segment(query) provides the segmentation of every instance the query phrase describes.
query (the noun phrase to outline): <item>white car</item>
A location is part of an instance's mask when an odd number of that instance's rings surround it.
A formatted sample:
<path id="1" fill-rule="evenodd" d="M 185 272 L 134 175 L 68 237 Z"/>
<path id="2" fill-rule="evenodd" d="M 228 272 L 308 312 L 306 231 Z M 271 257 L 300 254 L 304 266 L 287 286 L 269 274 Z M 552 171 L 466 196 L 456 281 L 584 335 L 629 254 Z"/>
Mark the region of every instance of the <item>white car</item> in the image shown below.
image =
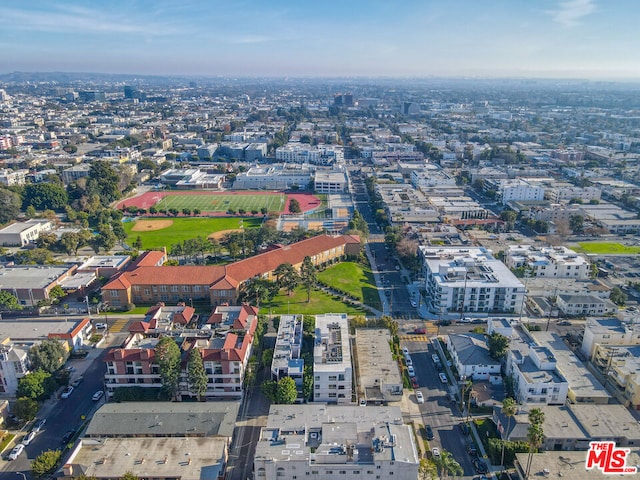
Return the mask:
<path id="1" fill-rule="evenodd" d="M 36 431 L 32 431 L 26 435 L 22 440 L 22 444 L 26 446 L 27 445 L 29 445 L 36 435 Z"/>
<path id="2" fill-rule="evenodd" d="M 417 403 L 421 404 L 424 403 L 424 397 L 421 391 L 416 391 L 416 395 Z"/>
<path id="3" fill-rule="evenodd" d="M 415 301 L 411 301 L 411 303 L 412 307 L 417 308 L 417 303 Z"/>
<path id="4" fill-rule="evenodd" d="M 404 356 L 407 357 L 405 356 L 409 355 L 409 351 L 407 347 L 403 347 L 402 350 Z"/>
<path id="5" fill-rule="evenodd" d="M 61 398 L 66 399 L 71 395 L 74 390 L 74 387 L 72 386 L 67 386 L 64 390 L 61 395 Z"/>
<path id="6" fill-rule="evenodd" d="M 434 457 L 440 457 L 440 452 L 438 448 L 436 447 L 435 446 L 432 450 L 432 453 Z"/>
<path id="7" fill-rule="evenodd" d="M 17 444 L 10 453 L 8 457 L 9 460 L 16 460 L 21 454 L 24 451 L 25 447 L 23 444 Z"/>
<path id="8" fill-rule="evenodd" d="M 107 324 L 108 323 L 96 323 L 95 326 L 95 328 L 100 330 L 102 329 L 106 329 L 108 327 Z"/>
<path id="9" fill-rule="evenodd" d="M 414 366 L 408 366 L 407 368 L 409 376 L 411 377 L 415 376 L 415 371 L 413 367 Z"/>
<path id="10" fill-rule="evenodd" d="M 100 391 L 95 392 L 92 397 L 92 400 L 97 401 L 101 399 L 104 394 L 104 391 L 100 390 Z"/>
<path id="11" fill-rule="evenodd" d="M 405 361 L 407 366 L 413 366 L 412 359 L 408 353 L 405 357 Z"/>
<path id="12" fill-rule="evenodd" d="M 445 374 L 441 372 L 440 374 L 439 372 L 439 377 L 441 382 L 446 384 L 447 382 L 448 384 L 448 380 Z"/>
<path id="13" fill-rule="evenodd" d="M 46 423 L 46 419 L 41 419 L 35 423 L 33 428 L 32 431 L 36 432 L 36 433 L 40 431 L 44 426 Z"/>

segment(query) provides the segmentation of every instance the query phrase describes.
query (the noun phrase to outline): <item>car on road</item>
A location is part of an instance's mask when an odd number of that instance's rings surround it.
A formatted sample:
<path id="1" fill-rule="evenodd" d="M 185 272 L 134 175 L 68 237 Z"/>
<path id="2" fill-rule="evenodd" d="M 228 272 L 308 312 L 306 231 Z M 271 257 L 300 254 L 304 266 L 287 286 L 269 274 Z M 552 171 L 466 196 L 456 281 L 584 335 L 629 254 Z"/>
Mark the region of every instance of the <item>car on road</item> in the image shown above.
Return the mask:
<path id="1" fill-rule="evenodd" d="M 440 453 L 439 448 L 435 447 L 432 449 L 432 453 L 433 457 L 440 457 Z"/>
<path id="2" fill-rule="evenodd" d="M 100 390 L 99 390 L 92 395 L 92 399 L 93 401 L 97 401 L 101 399 L 104 394 L 104 391 Z"/>
<path id="3" fill-rule="evenodd" d="M 367 406 L 367 402 L 366 399 L 360 399 L 359 404 L 361 406 Z"/>
<path id="4" fill-rule="evenodd" d="M 412 387 L 415 389 L 419 388 L 419 384 L 416 377 L 412 377 L 411 381 L 412 383 Z M 419 403 L 421 403 L 420 401 Z"/>
<path id="5" fill-rule="evenodd" d="M 81 382 L 85 379 L 83 378 L 85 377 L 81 376 L 72 381 L 71 384 L 74 388 L 79 386 Z"/>
<path id="6" fill-rule="evenodd" d="M 76 433 L 75 430 L 70 430 L 66 432 L 62 438 L 61 443 L 63 445 L 65 445 L 69 443 Z"/>
<path id="7" fill-rule="evenodd" d="M 403 354 L 405 357 L 409 355 L 409 351 L 407 347 L 404 347 L 402 348 Z"/>
<path id="8" fill-rule="evenodd" d="M 411 333 L 415 334 L 422 335 L 426 334 L 426 328 L 415 328 Z"/>
<path id="9" fill-rule="evenodd" d="M 441 363 L 440 360 L 440 359 L 437 354 L 432 354 L 431 357 L 433 362 L 437 365 Z"/>
<path id="10" fill-rule="evenodd" d="M 99 330 L 106 329 L 107 329 L 107 323 L 96 323 L 95 326 L 95 328 Z"/>
<path id="11" fill-rule="evenodd" d="M 411 377 L 415 376 L 415 371 L 413 367 L 414 366 L 408 366 L 407 369 L 409 376 Z"/>
<path id="12" fill-rule="evenodd" d="M 387 289 L 386 291 L 385 289 L 385 295 L 387 296 L 391 296 L 391 291 Z"/>
<path id="13" fill-rule="evenodd" d="M 424 397 L 421 391 L 416 391 L 416 395 L 417 403 L 421 404 L 424 403 Z"/>
<path id="14" fill-rule="evenodd" d="M 570 326 L 573 324 L 570 321 L 566 320 L 562 321 L 559 321 L 557 324 L 557 325 L 562 326 Z"/>
<path id="15" fill-rule="evenodd" d="M 412 366 L 413 364 L 411 356 L 407 354 L 405 357 L 405 361 L 407 366 Z"/>
<path id="16" fill-rule="evenodd" d="M 27 445 L 29 445 L 36 435 L 36 432 L 32 431 L 31 431 L 23 438 L 21 443 L 26 446 Z"/>
<path id="17" fill-rule="evenodd" d="M 72 386 L 67 386 L 64 390 L 61 395 L 61 398 L 65 399 L 69 398 L 73 391 L 74 391 L 74 387 Z"/>
<path id="18" fill-rule="evenodd" d="M 459 320 L 459 323 L 471 323 L 472 321 L 473 320 L 469 317 L 464 317 Z"/>
<path id="19" fill-rule="evenodd" d="M 32 430 L 33 431 L 37 433 L 38 432 L 43 428 L 46 423 L 46 419 L 41 419 L 37 421 L 36 422 Z"/>
<path id="20" fill-rule="evenodd" d="M 441 372 L 439 374 L 440 381 L 445 384 L 448 383 L 448 380 L 445 374 Z"/>
<path id="21" fill-rule="evenodd" d="M 427 440 L 433 440 L 434 436 L 433 430 L 431 426 L 430 425 L 426 425 L 425 428 L 426 432 Z"/>
<path id="22" fill-rule="evenodd" d="M 17 459 L 21 454 L 24 451 L 25 447 L 23 444 L 17 444 L 12 450 L 9 454 L 8 457 L 9 460 L 17 460 Z"/>
<path id="23" fill-rule="evenodd" d="M 411 301 L 411 306 L 415 308 L 417 308 L 417 303 L 415 301 Z"/>

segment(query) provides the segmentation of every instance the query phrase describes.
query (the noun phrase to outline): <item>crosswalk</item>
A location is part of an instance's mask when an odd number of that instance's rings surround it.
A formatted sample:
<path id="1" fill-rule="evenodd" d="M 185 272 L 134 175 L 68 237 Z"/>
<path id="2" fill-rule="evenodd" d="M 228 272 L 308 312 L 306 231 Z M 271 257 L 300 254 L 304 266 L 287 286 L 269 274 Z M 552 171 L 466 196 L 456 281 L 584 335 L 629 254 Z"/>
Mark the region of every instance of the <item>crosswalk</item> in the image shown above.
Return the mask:
<path id="1" fill-rule="evenodd" d="M 127 324 L 129 320 L 127 319 L 119 319 L 112 324 L 109 329 L 111 333 L 116 333 L 120 332 L 124 329 Z"/>
<path id="2" fill-rule="evenodd" d="M 426 335 L 399 335 L 399 339 L 402 343 L 402 341 L 409 342 L 431 342 L 430 338 Z"/>

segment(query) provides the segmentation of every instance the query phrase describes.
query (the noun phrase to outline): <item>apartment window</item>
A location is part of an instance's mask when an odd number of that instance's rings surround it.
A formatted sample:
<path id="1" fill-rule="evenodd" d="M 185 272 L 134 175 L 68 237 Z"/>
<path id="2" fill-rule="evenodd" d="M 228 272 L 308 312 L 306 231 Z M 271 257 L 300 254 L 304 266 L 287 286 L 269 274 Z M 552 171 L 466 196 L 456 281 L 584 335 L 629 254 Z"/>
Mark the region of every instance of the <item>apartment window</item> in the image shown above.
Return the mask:
<path id="1" fill-rule="evenodd" d="M 334 390 L 338 387 L 337 386 L 336 384 L 331 384 L 327 386 L 329 387 L 327 388 Z"/>
<path id="2" fill-rule="evenodd" d="M 182 288 L 182 290 L 184 293 L 188 293 L 190 290 L 188 285 L 184 285 Z"/>
<path id="3" fill-rule="evenodd" d="M 335 375 L 331 375 L 333 376 L 329 376 L 328 379 L 330 381 L 335 381 L 337 380 L 337 376 Z"/>
<path id="4" fill-rule="evenodd" d="M 171 292 L 176 293 L 179 291 L 179 287 L 176 285 L 172 285 L 171 288 Z"/>
<path id="5" fill-rule="evenodd" d="M 338 377 L 338 381 L 344 381 L 345 379 L 345 375 L 343 374 L 339 374 Z"/>
<path id="6" fill-rule="evenodd" d="M 333 393 L 329 393 L 328 396 L 330 398 L 336 398 L 336 396 L 337 396 L 335 392 L 331 392 Z"/>
<path id="7" fill-rule="evenodd" d="M 149 288 L 145 288 L 144 290 L 144 294 L 146 295 L 150 295 L 150 293 L 151 293 Z"/>
<path id="8" fill-rule="evenodd" d="M 199 285 L 195 285 L 193 288 L 193 292 L 197 293 L 201 292 L 201 287 Z"/>
<path id="9" fill-rule="evenodd" d="M 140 286 L 136 285 L 133 288 L 134 292 L 139 292 L 140 290 Z"/>
<path id="10" fill-rule="evenodd" d="M 327 471 L 326 472 L 327 475 L 332 475 L 333 473 L 333 471 L 329 470 Z"/>
<path id="11" fill-rule="evenodd" d="M 161 285 L 160 288 L 160 292 L 168 292 L 168 286 L 166 285 Z"/>
<path id="12" fill-rule="evenodd" d="M 339 471 L 339 474 L 343 474 L 342 475 L 346 474 L 346 471 L 344 470 Z"/>
<path id="13" fill-rule="evenodd" d="M 119 297 L 119 292 L 116 290 L 111 290 L 110 292 L 110 296 L 113 297 Z"/>

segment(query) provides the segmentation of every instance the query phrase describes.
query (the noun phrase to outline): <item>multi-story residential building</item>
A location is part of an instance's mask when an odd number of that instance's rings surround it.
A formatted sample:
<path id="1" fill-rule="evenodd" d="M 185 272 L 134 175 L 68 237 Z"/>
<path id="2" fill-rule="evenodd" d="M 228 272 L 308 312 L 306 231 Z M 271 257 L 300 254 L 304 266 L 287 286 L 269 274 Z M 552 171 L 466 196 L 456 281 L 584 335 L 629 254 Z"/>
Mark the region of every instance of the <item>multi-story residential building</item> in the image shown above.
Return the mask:
<path id="1" fill-rule="evenodd" d="M 313 146 L 302 144 L 291 143 L 276 149 L 276 161 L 288 163 L 305 163 L 317 165 L 331 165 L 344 164 L 344 151 L 342 147 L 325 145 L 323 146 Z"/>
<path id="2" fill-rule="evenodd" d="M 399 368 L 398 362 L 393 356 L 391 350 L 391 336 L 388 329 L 357 328 L 355 342 L 355 353 L 357 370 L 358 388 L 357 394 L 360 402 L 365 401 L 367 405 L 377 404 L 381 405 L 399 401 L 403 398 L 403 378 Z"/>
<path id="3" fill-rule="evenodd" d="M 609 300 L 600 298 L 594 295 L 558 295 L 556 299 L 556 303 L 559 310 L 563 315 L 570 316 L 599 316 L 613 313 L 617 310 L 617 306 Z"/>
<path id="4" fill-rule="evenodd" d="M 290 405 L 273 405 L 270 410 L 267 426 L 262 429 L 256 448 L 254 460 L 254 473 L 256 480 L 268 480 L 278 478 L 320 480 L 330 478 L 350 480 L 390 479 L 401 480 L 413 480 L 417 478 L 420 459 L 411 427 L 402 423 L 402 414 L 398 406 L 368 406 L 364 408 L 356 406 Z"/>
<path id="5" fill-rule="evenodd" d="M 298 388 L 302 388 L 304 368 L 304 361 L 301 357 L 301 353 L 303 336 L 303 315 L 281 315 L 278 330 L 271 366 L 271 376 L 273 380 L 278 380 L 283 377 L 288 376 L 294 379 Z"/>
<path id="6" fill-rule="evenodd" d="M 314 191 L 321 194 L 335 194 L 344 193 L 349 191 L 349 179 L 346 171 L 316 171 L 314 179 Z"/>
<path id="7" fill-rule="evenodd" d="M 347 314 L 327 314 L 316 316 L 316 329 L 314 347 L 314 388 L 313 401 L 318 402 L 325 402 L 343 404 L 352 403 L 352 367 Z"/>
<path id="8" fill-rule="evenodd" d="M 53 231 L 53 225 L 50 221 L 41 219 L 32 219 L 25 222 L 17 222 L 0 229 L 0 245 L 7 246 L 18 246 L 22 247 L 36 241 L 41 233 L 47 233 Z"/>
<path id="9" fill-rule="evenodd" d="M 589 277 L 590 271 L 590 263 L 583 257 L 579 255 L 574 251 L 562 246 L 548 247 L 538 247 L 531 245 L 510 245 L 507 251 L 505 262 L 508 267 L 514 269 L 524 267 L 536 277 L 545 278 L 571 278 L 579 280 L 583 280 Z"/>
<path id="10" fill-rule="evenodd" d="M 596 344 L 592 362 L 594 365 L 604 377 L 605 382 L 614 386 L 613 393 L 623 405 L 630 407 L 636 410 L 640 409 L 640 345 L 630 346 L 616 346 Z"/>
<path id="11" fill-rule="evenodd" d="M 291 164 L 284 165 L 258 166 L 251 167 L 245 172 L 239 172 L 233 184 L 233 190 L 284 190 L 292 188 L 294 186 L 301 187 L 305 187 L 313 181 L 313 172 L 307 165 Z"/>
<path id="12" fill-rule="evenodd" d="M 11 395 L 15 395 L 18 385 L 18 381 L 29 372 L 30 363 L 28 357 L 29 345 L 14 344 L 9 339 L 5 339 L 2 345 L 0 345 L 0 393 Z"/>
<path id="13" fill-rule="evenodd" d="M 158 266 L 137 262 L 125 272 L 115 277 L 102 288 L 103 298 L 114 306 L 122 306 L 129 303 L 186 302 L 190 300 L 209 300 L 212 306 L 237 302 L 240 287 L 246 281 L 257 276 L 272 278 L 272 272 L 282 263 L 290 263 L 298 270 L 305 257 L 309 256 L 315 265 L 327 264 L 349 255 L 357 255 L 361 248 L 359 238 L 348 235 L 331 236 L 327 235 L 320 235 L 289 245 L 275 245 L 263 253 L 225 266 Z"/>
<path id="14" fill-rule="evenodd" d="M 438 314 L 454 311 L 463 312 L 517 312 L 522 309 L 525 287 L 503 263 L 493 257 L 489 251 L 484 248 L 436 247 L 428 247 L 420 246 L 419 253 L 422 263 L 422 274 L 425 279 L 429 311 Z"/>
<path id="15" fill-rule="evenodd" d="M 589 202 L 592 200 L 599 200 L 601 197 L 601 188 L 591 186 L 589 187 L 577 187 L 570 184 L 563 184 L 561 185 L 553 184 L 545 190 L 545 198 L 555 203 L 566 202 L 575 199 L 579 199 L 584 202 Z"/>
<path id="16" fill-rule="evenodd" d="M 588 318 L 586 322 L 582 340 L 581 351 L 587 358 L 592 359 L 598 345 L 605 346 L 629 346 L 640 345 L 640 320 L 633 318 L 628 321 L 622 321 L 616 318 Z"/>
<path id="17" fill-rule="evenodd" d="M 413 169 L 410 174 L 411 176 L 410 181 L 414 187 L 419 189 L 437 186 L 455 186 L 456 184 L 455 178 L 440 170 L 431 170 L 433 169 L 425 170 Z"/>
<path id="18" fill-rule="evenodd" d="M 186 355 L 194 348 L 199 348 L 207 377 L 207 389 L 205 396 L 209 398 L 241 398 L 243 393 L 243 382 L 257 324 L 257 308 L 246 305 L 240 306 L 218 306 L 207 323 L 211 328 L 193 331 L 178 329 L 167 333 L 174 336 L 181 349 Z M 133 386 L 148 388 L 158 388 L 162 387 L 159 368 L 155 353 L 158 338 L 145 337 L 139 333 L 133 333 L 121 347 L 110 350 L 105 357 L 107 371 L 105 378 L 107 394 L 112 397 L 116 388 L 125 388 Z M 186 365 L 183 365 L 180 383 L 180 396 L 193 396 L 189 389 Z"/>
<path id="19" fill-rule="evenodd" d="M 497 192 L 499 198 L 503 205 L 515 200 L 526 201 L 538 201 L 544 199 L 545 189 L 542 185 L 532 183 L 522 179 L 507 180 L 503 179 L 487 179 L 484 186 L 485 190 L 492 190 Z"/>
<path id="20" fill-rule="evenodd" d="M 8 292 L 16 296 L 20 304 L 24 306 L 36 306 L 39 301 L 50 299 L 49 293 L 56 285 L 60 285 L 64 280 L 72 275 L 76 270 L 78 266 L 48 266 L 26 265 L 17 265 L 0 268 L 0 290 Z"/>
<path id="21" fill-rule="evenodd" d="M 0 184 L 7 186 L 24 185 L 26 180 L 26 177 L 30 170 L 23 169 L 15 170 L 2 169 L 0 172 Z"/>
<path id="22" fill-rule="evenodd" d="M 81 178 L 88 177 L 91 169 L 91 165 L 87 163 L 83 164 L 77 165 L 64 169 L 61 173 L 61 176 L 64 184 L 67 185 Z"/>

